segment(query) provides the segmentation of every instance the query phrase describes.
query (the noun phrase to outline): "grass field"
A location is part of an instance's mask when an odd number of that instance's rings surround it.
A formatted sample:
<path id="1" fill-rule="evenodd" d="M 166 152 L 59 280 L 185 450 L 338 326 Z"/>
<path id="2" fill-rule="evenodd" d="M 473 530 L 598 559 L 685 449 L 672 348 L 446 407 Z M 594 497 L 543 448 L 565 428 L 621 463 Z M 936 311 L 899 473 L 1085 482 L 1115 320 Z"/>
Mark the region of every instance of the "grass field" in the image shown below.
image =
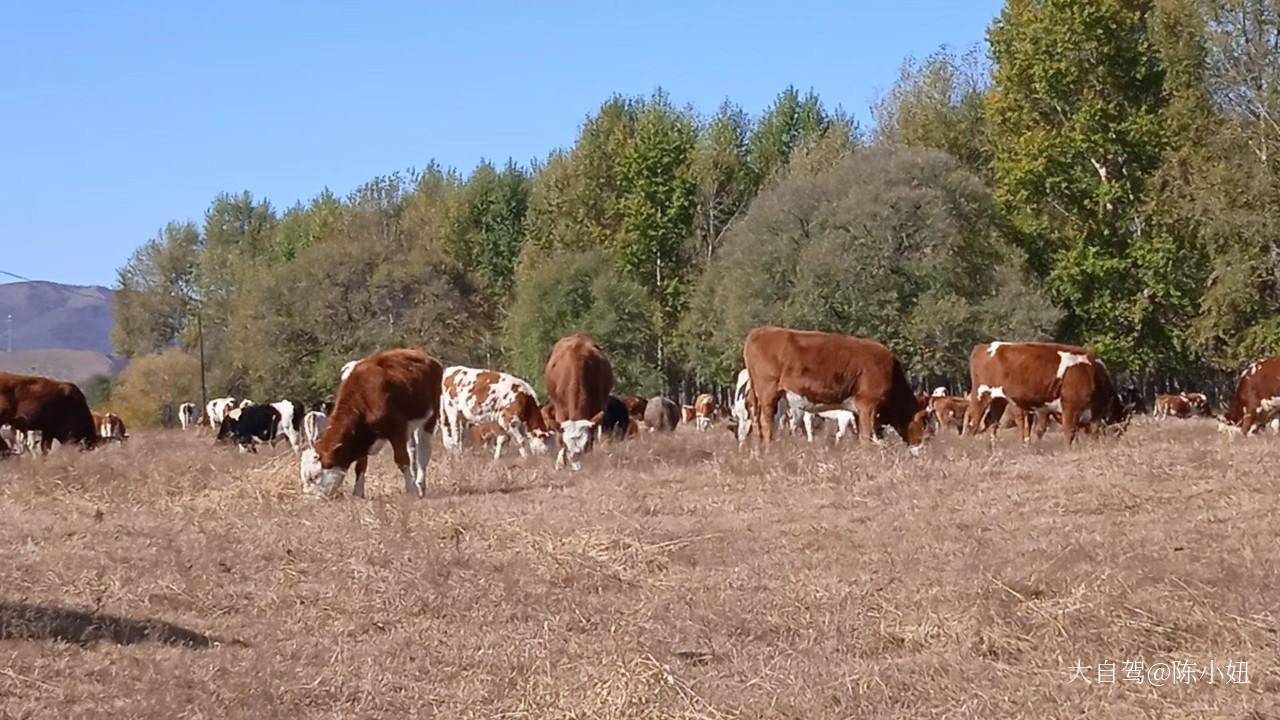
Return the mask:
<path id="1" fill-rule="evenodd" d="M 1009 433 L 993 453 L 985 442 L 942 436 L 917 460 L 899 445 L 814 447 L 787 440 L 762 458 L 740 453 L 725 430 L 646 437 L 597 451 L 579 474 L 554 473 L 549 459 L 489 461 L 482 453 L 435 458 L 426 500 L 407 499 L 388 452 L 372 462 L 369 500 L 314 501 L 300 497 L 293 453 L 244 456 L 179 431 L 138 432 L 127 447 L 0 463 L 0 717 L 286 717 L 735 718 L 940 717 L 1267 718 L 1280 716 L 1280 480 L 1280 438 L 1221 439 L 1210 421 L 1139 422 L 1119 442 L 1089 439 L 1068 451 L 1058 435 L 1025 449 Z M 1159 688 L 1159 663 L 1184 663 Z"/>

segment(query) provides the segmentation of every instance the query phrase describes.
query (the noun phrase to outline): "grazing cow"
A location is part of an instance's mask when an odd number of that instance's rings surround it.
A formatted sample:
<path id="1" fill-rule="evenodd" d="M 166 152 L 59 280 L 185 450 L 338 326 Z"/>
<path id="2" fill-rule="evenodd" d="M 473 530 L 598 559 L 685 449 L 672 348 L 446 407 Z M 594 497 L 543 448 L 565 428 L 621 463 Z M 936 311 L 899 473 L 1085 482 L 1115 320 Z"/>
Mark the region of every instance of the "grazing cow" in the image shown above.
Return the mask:
<path id="1" fill-rule="evenodd" d="M 256 446 L 259 442 L 274 443 L 281 431 L 282 421 L 280 409 L 273 405 L 251 405 L 247 407 L 238 408 L 228 413 L 221 424 L 216 441 L 234 440 L 242 451 L 256 453 Z"/>
<path id="2" fill-rule="evenodd" d="M 599 439 L 607 435 L 615 440 L 621 440 L 630 435 L 635 434 L 637 425 L 632 419 L 623 400 L 610 394 L 606 401 L 604 413 L 597 427 L 597 438 Z"/>
<path id="3" fill-rule="evenodd" d="M 965 416 L 968 406 L 968 400 L 964 397 L 946 395 L 944 388 L 939 388 L 944 391 L 942 395 L 933 394 L 929 399 L 928 406 L 939 430 L 949 426 L 954 426 L 958 434 L 963 434 Z"/>
<path id="4" fill-rule="evenodd" d="M 424 496 L 426 475 L 431 458 L 431 441 L 439 416 L 443 366 L 420 349 L 396 349 L 377 353 L 359 361 L 340 385 L 335 407 L 314 447 L 303 452 L 300 467 L 303 489 L 307 494 L 328 497 L 337 492 L 349 467 L 356 465 L 352 496 L 363 497 L 368 456 L 377 453 L 383 445 L 391 444 L 396 464 L 403 474 L 406 493 Z"/>
<path id="5" fill-rule="evenodd" d="M 693 423 L 696 419 L 696 409 L 695 405 L 680 405 L 681 415 L 681 422 L 686 424 Z"/>
<path id="6" fill-rule="evenodd" d="M 499 459 L 505 442 L 508 438 L 515 444 L 521 457 L 526 457 L 529 452 L 540 454 L 546 452 L 549 442 L 554 442 L 554 432 L 545 424 L 533 386 L 516 376 L 496 371 L 454 366 L 444 369 L 440 405 L 442 436 L 445 448 L 456 451 L 462 449 L 465 429 L 469 425 L 494 423 L 503 431 L 504 435 L 496 440 L 494 459 Z"/>
<path id="7" fill-rule="evenodd" d="M 277 436 L 285 437 L 294 451 L 299 452 L 303 447 L 302 432 L 302 422 L 306 413 L 304 404 L 296 401 L 284 400 L 270 404 L 280 413 L 280 421 Z"/>
<path id="8" fill-rule="evenodd" d="M 680 421 L 680 406 L 673 401 L 663 396 L 656 396 L 648 400 L 645 410 L 644 420 L 650 432 L 674 432 Z"/>
<path id="9" fill-rule="evenodd" d="M 719 412 L 719 404 L 713 395 L 705 393 L 698 395 L 694 404 L 695 416 L 695 428 L 700 431 L 705 431 L 710 428 L 714 417 Z"/>
<path id="10" fill-rule="evenodd" d="M 603 419 L 606 404 L 614 383 L 613 371 L 608 359 L 592 339 L 580 334 L 562 338 L 553 346 L 545 369 L 544 378 L 550 401 L 554 405 L 556 421 L 561 430 L 561 443 L 555 466 L 560 469 L 567 463 L 575 470 L 581 469 L 576 457 L 589 449 L 596 428 Z"/>
<path id="11" fill-rule="evenodd" d="M 47 453 L 55 440 L 63 444 L 78 443 L 85 449 L 93 448 L 99 440 L 96 427 L 83 393 L 76 385 L 43 377 L 20 375 L 0 372 L 0 425 L 8 425 L 25 433 L 40 432 L 39 446 L 42 453 Z M 6 451 L 0 447 L 0 455 Z"/>
<path id="12" fill-rule="evenodd" d="M 775 416 L 784 396 L 791 408 L 810 411 L 834 409 L 853 410 L 857 415 L 859 436 L 868 440 L 875 439 L 879 424 L 891 426 L 915 454 L 926 439 L 928 408 L 915 397 L 901 363 L 895 355 L 881 344 L 873 340 L 829 333 L 764 327 L 754 329 L 748 335 L 743 352 L 754 400 L 754 420 L 763 442 L 770 443 L 774 436 L 774 424 L 761 420 Z"/>
<path id="13" fill-rule="evenodd" d="M 1154 401 L 1153 419 L 1163 419 L 1171 416 L 1177 418 L 1188 418 L 1197 412 L 1189 398 L 1182 394 L 1156 394 Z"/>
<path id="14" fill-rule="evenodd" d="M 1081 347 L 1051 343 L 997 342 L 976 344 L 970 355 L 971 389 L 965 427 L 975 432 L 991 428 L 992 440 L 1007 405 L 1011 403 L 1026 411 L 1060 413 L 1067 445 L 1073 444 L 1078 429 L 1097 421 L 1112 424 L 1127 424 L 1127 413 L 1112 385 L 1109 373 L 1097 356 Z M 1023 442 L 1029 442 L 1031 428 L 1023 421 Z"/>
<path id="15" fill-rule="evenodd" d="M 323 430 L 327 422 L 327 413 L 314 410 L 306 413 L 303 418 L 302 429 L 303 439 L 307 448 L 314 447 L 315 443 Z"/>
<path id="16" fill-rule="evenodd" d="M 1219 429 L 1246 435 L 1267 425 L 1280 411 L 1280 356 L 1272 356 L 1252 363 L 1241 374 L 1237 382 L 1234 393 L 1223 416 L 1219 418 Z"/>
<path id="17" fill-rule="evenodd" d="M 1210 411 L 1209 402 L 1207 396 L 1201 393 L 1190 392 L 1192 393 L 1182 393 L 1182 397 L 1186 399 L 1190 406 L 1193 414 L 1201 416 L 1210 416 Z"/>
<path id="18" fill-rule="evenodd" d="M 638 423 L 643 422 L 648 401 L 644 398 L 633 394 L 624 396 L 622 400 L 630 416 Z"/>
<path id="19" fill-rule="evenodd" d="M 178 417 L 181 429 L 186 430 L 191 427 L 195 426 L 198 420 L 198 410 L 195 404 L 190 402 L 185 402 L 180 404 L 178 411 Z"/>
<path id="20" fill-rule="evenodd" d="M 104 442 L 114 441 L 122 443 L 128 439 L 127 430 L 123 422 L 118 415 L 108 412 L 100 416 L 95 414 L 95 424 L 98 429 L 100 440 Z"/>
<path id="21" fill-rule="evenodd" d="M 211 428 L 219 428 L 227 415 L 235 406 L 235 400 L 231 397 L 224 397 L 207 401 L 205 413 Z"/>

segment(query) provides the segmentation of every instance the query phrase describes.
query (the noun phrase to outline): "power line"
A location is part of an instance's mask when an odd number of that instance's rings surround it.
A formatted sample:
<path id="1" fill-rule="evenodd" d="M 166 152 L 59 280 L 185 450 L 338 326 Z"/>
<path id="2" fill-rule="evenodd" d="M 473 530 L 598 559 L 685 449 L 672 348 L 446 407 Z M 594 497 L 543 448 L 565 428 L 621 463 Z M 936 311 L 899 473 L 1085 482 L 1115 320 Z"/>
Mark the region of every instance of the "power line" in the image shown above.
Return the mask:
<path id="1" fill-rule="evenodd" d="M 0 275 L 6 276 L 27 282 L 40 282 L 58 286 L 58 288 L 64 292 L 70 293 L 97 300 L 103 300 L 102 296 L 90 293 L 68 285 L 54 281 L 43 280 L 39 280 L 27 277 L 11 272 L 4 270 L 0 270 Z"/>

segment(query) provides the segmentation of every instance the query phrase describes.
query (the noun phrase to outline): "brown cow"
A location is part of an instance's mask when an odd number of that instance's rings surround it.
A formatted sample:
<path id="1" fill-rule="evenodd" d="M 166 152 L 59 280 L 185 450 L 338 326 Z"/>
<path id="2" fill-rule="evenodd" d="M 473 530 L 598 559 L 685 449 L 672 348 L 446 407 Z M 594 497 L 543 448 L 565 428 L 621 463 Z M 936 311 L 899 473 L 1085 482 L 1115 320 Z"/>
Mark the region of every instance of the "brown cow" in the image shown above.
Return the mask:
<path id="1" fill-rule="evenodd" d="M 638 423 L 644 420 L 645 412 L 648 401 L 644 398 L 634 394 L 622 396 L 622 401 L 627 409 L 629 415 Z"/>
<path id="2" fill-rule="evenodd" d="M 704 431 L 710 428 L 715 417 L 719 411 L 719 404 L 715 397 L 708 393 L 704 393 L 697 396 L 694 404 L 695 426 L 697 430 Z"/>
<path id="3" fill-rule="evenodd" d="M 349 467 L 355 463 L 354 497 L 363 497 L 368 456 L 377 453 L 385 443 L 391 445 L 396 464 L 403 474 L 406 493 L 422 496 L 425 492 L 425 475 L 431 459 L 431 441 L 439 416 L 443 366 L 420 349 L 395 349 L 374 354 L 359 361 L 340 385 L 334 409 L 314 447 L 302 452 L 301 473 L 304 493 L 328 497 L 337 492 Z"/>
<path id="4" fill-rule="evenodd" d="M 928 410 L 913 393 L 901 363 L 895 355 L 880 343 L 872 340 L 830 333 L 763 327 L 749 332 L 744 348 L 744 360 L 749 376 L 754 406 L 753 423 L 764 443 L 772 442 L 775 430 L 772 422 L 761 423 L 761 418 L 773 419 L 784 396 L 792 409 L 811 410 L 840 408 L 857 412 L 859 437 L 874 440 L 880 424 L 892 426 L 915 453 L 925 439 Z"/>
<path id="5" fill-rule="evenodd" d="M 1038 413 L 1044 411 L 1060 413 L 1067 444 L 1071 445 L 1080 426 L 1099 421 L 1118 424 L 1126 421 L 1127 413 L 1114 388 L 1105 366 L 1095 354 L 1077 346 L 1049 343 L 1023 343 L 993 342 L 976 345 L 970 355 L 971 389 L 965 427 L 974 433 L 990 428 L 993 442 L 998 424 L 1008 404 L 1012 403 L 1025 410 Z M 1030 424 L 1022 422 L 1023 442 L 1030 440 Z"/>
<path id="6" fill-rule="evenodd" d="M 1210 414 L 1209 400 L 1205 394 L 1193 392 L 1185 392 L 1180 395 L 1186 399 L 1190 406 L 1193 414 L 1208 417 Z"/>
<path id="7" fill-rule="evenodd" d="M 1154 399 L 1153 408 L 1153 418 L 1162 419 L 1171 416 L 1177 418 L 1188 418 L 1200 412 L 1200 406 L 1193 404 L 1190 398 L 1183 394 L 1157 394 Z M 1207 410 L 1207 401 L 1204 406 Z"/>
<path id="8" fill-rule="evenodd" d="M 1272 356 L 1253 363 L 1242 372 L 1237 382 L 1234 394 L 1224 414 L 1219 420 L 1219 429 L 1247 435 L 1262 428 L 1275 416 L 1280 413 L 1280 356 Z"/>
<path id="9" fill-rule="evenodd" d="M 127 430 L 125 425 L 119 416 L 111 412 L 107 412 L 100 416 L 95 414 L 95 424 L 98 429 L 101 442 L 113 441 L 122 443 L 128 439 Z"/>
<path id="10" fill-rule="evenodd" d="M 550 402 L 554 405 L 556 422 L 561 431 L 561 440 L 556 462 L 556 468 L 562 468 L 567 462 L 575 470 L 581 469 L 576 457 L 587 451 L 603 418 L 609 396 L 614 384 L 614 375 L 609 361 L 592 339 L 580 334 L 562 338 L 553 346 L 545 369 L 544 378 Z"/>
<path id="11" fill-rule="evenodd" d="M 75 441 L 87 450 L 94 447 L 99 440 L 93 417 L 83 394 L 76 385 L 43 377 L 19 375 L 0 372 L 0 425 L 10 425 L 16 430 L 29 435 L 33 432 L 41 433 L 40 449 L 44 454 L 49 451 L 55 439 L 64 445 Z M 0 439 L 0 455 L 7 454 L 9 450 Z"/>
<path id="12" fill-rule="evenodd" d="M 646 407 L 644 419 L 650 431 L 671 432 L 675 430 L 680 421 L 680 408 L 674 401 L 662 396 L 655 396 L 649 400 Z"/>
<path id="13" fill-rule="evenodd" d="M 928 400 L 928 407 L 940 431 L 949 425 L 954 427 L 958 434 L 963 434 L 964 419 L 968 405 L 968 401 L 965 397 L 942 395 L 933 395 Z"/>

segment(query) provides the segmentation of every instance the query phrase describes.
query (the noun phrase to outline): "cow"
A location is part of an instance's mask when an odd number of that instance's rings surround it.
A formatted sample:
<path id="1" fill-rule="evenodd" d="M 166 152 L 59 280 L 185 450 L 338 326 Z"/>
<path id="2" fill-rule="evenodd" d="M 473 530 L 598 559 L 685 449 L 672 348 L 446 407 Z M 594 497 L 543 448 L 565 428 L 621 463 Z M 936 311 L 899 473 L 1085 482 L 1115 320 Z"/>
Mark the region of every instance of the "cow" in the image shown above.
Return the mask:
<path id="1" fill-rule="evenodd" d="M 650 432 L 674 432 L 680 421 L 680 407 L 674 401 L 662 396 L 655 396 L 647 401 L 644 417 L 645 422 Z"/>
<path id="2" fill-rule="evenodd" d="M 303 440 L 307 448 L 312 448 L 323 430 L 327 422 L 327 413 L 320 411 L 314 410 L 306 413 L 303 418 L 302 429 Z"/>
<path id="3" fill-rule="evenodd" d="M 97 429 L 83 393 L 76 385 L 43 377 L 22 375 L 0 372 L 0 425 L 11 425 L 16 431 L 40 433 L 39 447 L 42 453 L 48 453 L 55 439 L 62 444 L 78 443 L 83 449 L 92 449 L 99 441 Z M 0 455 L 6 451 L 0 446 Z"/>
<path id="4" fill-rule="evenodd" d="M 1219 419 L 1219 430 L 1247 435 L 1266 426 L 1280 411 L 1280 356 L 1273 356 L 1253 362 L 1239 376 L 1234 393 L 1223 415 Z"/>
<path id="5" fill-rule="evenodd" d="M 593 340 L 581 333 L 559 339 L 552 348 L 544 373 L 544 378 L 550 401 L 554 407 L 556 420 L 561 431 L 561 441 L 556 463 L 556 468 L 563 468 L 567 462 L 574 470 L 581 469 L 577 457 L 588 450 L 596 428 L 604 417 L 605 407 L 614 384 L 614 375 L 608 359 Z"/>
<path id="6" fill-rule="evenodd" d="M 606 401 L 604 413 L 597 427 L 597 439 L 601 439 L 606 435 L 615 440 L 621 440 L 635 433 L 638 426 L 631 417 L 623 400 L 610 394 Z"/>
<path id="7" fill-rule="evenodd" d="M 1188 393 L 1185 392 L 1181 395 L 1186 399 L 1190 406 L 1193 414 L 1206 417 L 1210 415 L 1210 409 L 1208 397 L 1201 393 L 1192 392 Z"/>
<path id="8" fill-rule="evenodd" d="M 963 434 L 965 417 L 968 406 L 968 400 L 964 397 L 947 395 L 944 388 L 942 395 L 934 394 L 928 399 L 928 406 L 932 416 L 939 430 L 949 426 L 954 426 L 958 434 Z"/>
<path id="9" fill-rule="evenodd" d="M 377 453 L 386 443 L 391 445 L 396 465 L 403 474 L 406 494 L 424 495 L 426 475 L 432 452 L 431 441 L 439 416 L 443 366 L 420 349 L 405 348 L 380 352 L 359 361 L 340 385 L 335 406 L 323 431 L 313 447 L 302 452 L 300 468 L 303 491 L 310 496 L 329 497 L 338 491 L 348 468 L 355 464 L 355 479 L 352 496 L 364 497 L 364 481 L 369 455 Z"/>
<path id="10" fill-rule="evenodd" d="M 100 440 L 104 442 L 114 441 L 122 443 L 128 439 L 127 430 L 123 422 L 117 414 L 107 412 L 100 416 L 95 414 L 95 424 L 98 429 Z"/>
<path id="11" fill-rule="evenodd" d="M 285 437 L 294 451 L 298 452 L 303 448 L 302 427 L 302 422 L 306 413 L 304 404 L 296 401 L 284 400 L 270 404 L 281 414 L 277 436 Z"/>
<path id="12" fill-rule="evenodd" d="M 1153 419 L 1163 419 L 1171 416 L 1177 418 L 1190 418 L 1199 408 L 1194 408 L 1189 398 L 1182 394 L 1156 394 L 1154 401 Z"/>
<path id="13" fill-rule="evenodd" d="M 186 430 L 196 425 L 198 420 L 198 410 L 195 404 L 190 402 L 184 402 L 179 405 L 178 412 L 178 419 L 182 430 Z"/>
<path id="14" fill-rule="evenodd" d="M 801 422 L 808 442 L 812 443 L 814 439 L 815 423 L 820 420 L 831 420 L 837 423 L 837 429 L 835 440 L 837 445 L 852 428 L 857 433 L 857 419 L 853 411 L 842 409 L 828 409 L 813 411 L 803 411 Z"/>
<path id="15" fill-rule="evenodd" d="M 504 436 L 497 439 L 494 458 L 499 460 L 505 440 L 509 439 L 514 443 L 521 457 L 527 457 L 527 453 L 541 454 L 547 451 L 549 442 L 554 442 L 554 432 L 545 424 L 533 387 L 522 379 L 502 372 L 457 366 L 444 369 L 440 405 L 442 436 L 445 448 L 456 451 L 462 449 L 465 429 L 469 425 L 493 423 L 502 429 Z"/>
<path id="16" fill-rule="evenodd" d="M 774 417 L 784 396 L 791 408 L 810 411 L 834 409 L 853 410 L 857 415 L 859 436 L 866 440 L 876 440 L 879 425 L 891 426 L 915 454 L 927 438 L 926 420 L 929 410 L 915 397 L 901 363 L 893 353 L 877 341 L 838 334 L 770 327 L 752 329 L 747 337 L 743 353 L 749 376 L 754 406 L 753 419 L 763 443 L 772 443 L 774 436 L 774 423 L 761 420 Z"/>
<path id="17" fill-rule="evenodd" d="M 29 445 L 29 438 L 32 434 L 17 430 L 10 424 L 0 425 L 0 457 L 10 454 L 21 455 L 33 449 Z"/>
<path id="18" fill-rule="evenodd" d="M 234 440 L 242 452 L 257 453 L 256 445 L 260 442 L 273 443 L 281 432 L 282 420 L 280 409 L 273 405 L 251 405 L 230 411 L 223 419 L 217 435 L 217 441 L 222 442 Z"/>
<path id="19" fill-rule="evenodd" d="M 696 419 L 696 407 L 693 405 L 682 405 L 680 406 L 681 416 L 681 422 L 686 424 L 693 423 Z"/>
<path id="20" fill-rule="evenodd" d="M 694 403 L 695 425 L 696 429 L 700 431 L 705 431 L 710 428 L 714 418 L 719 410 L 719 404 L 715 398 L 710 394 L 704 393 L 697 396 Z"/>
<path id="21" fill-rule="evenodd" d="M 970 355 L 970 372 L 971 388 L 965 426 L 976 433 L 990 427 L 993 443 L 997 425 L 1008 404 L 1012 403 L 1026 411 L 1060 413 L 1067 446 L 1072 445 L 1079 428 L 1097 422 L 1119 425 L 1122 430 L 1129 416 L 1113 386 L 1108 371 L 1097 355 L 1081 347 L 1055 343 L 994 341 L 975 345 Z M 1030 441 L 1030 424 L 1021 423 L 1023 442 Z"/>
<path id="22" fill-rule="evenodd" d="M 224 397 L 211 400 L 206 403 L 205 414 L 211 428 L 219 428 L 227 415 L 234 407 L 236 403 L 234 397 Z"/>
<path id="23" fill-rule="evenodd" d="M 648 401 L 644 398 L 638 395 L 630 394 L 622 397 L 622 401 L 626 407 L 629 415 L 638 423 L 643 422 Z"/>
<path id="24" fill-rule="evenodd" d="M 752 430 L 754 414 L 754 397 L 751 392 L 750 376 L 748 370 L 744 368 L 738 374 L 735 387 L 734 402 L 730 412 L 732 420 L 728 427 L 736 435 L 740 449 L 744 446 Z M 778 409 L 775 415 L 774 423 L 775 429 L 780 429 L 789 418 L 790 413 L 785 396 L 779 402 Z"/>

